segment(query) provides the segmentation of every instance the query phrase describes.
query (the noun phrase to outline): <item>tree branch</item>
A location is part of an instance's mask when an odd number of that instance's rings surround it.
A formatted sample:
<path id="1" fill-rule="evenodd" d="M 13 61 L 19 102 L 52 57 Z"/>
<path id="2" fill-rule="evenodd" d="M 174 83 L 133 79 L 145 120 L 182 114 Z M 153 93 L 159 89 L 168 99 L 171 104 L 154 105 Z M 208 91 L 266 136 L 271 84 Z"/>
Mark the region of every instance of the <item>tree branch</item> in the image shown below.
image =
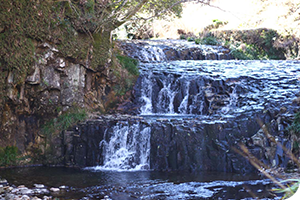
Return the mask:
<path id="1" fill-rule="evenodd" d="M 142 7 L 142 6 L 146 4 L 149 0 L 142 0 L 139 4 L 129 11 L 127 13 L 125 16 L 126 17 L 124 17 L 120 20 L 114 25 L 118 25 L 117 27 L 123 24 L 128 20 L 139 11 Z"/>

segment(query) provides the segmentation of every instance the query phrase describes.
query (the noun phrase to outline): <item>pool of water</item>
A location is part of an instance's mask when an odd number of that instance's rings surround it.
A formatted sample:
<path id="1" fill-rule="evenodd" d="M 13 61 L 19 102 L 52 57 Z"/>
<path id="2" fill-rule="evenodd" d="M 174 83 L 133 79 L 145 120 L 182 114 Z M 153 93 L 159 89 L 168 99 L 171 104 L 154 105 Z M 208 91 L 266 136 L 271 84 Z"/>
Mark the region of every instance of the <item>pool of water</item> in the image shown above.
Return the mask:
<path id="1" fill-rule="evenodd" d="M 251 174 L 245 175 L 228 173 L 212 172 L 179 172 L 137 171 L 123 172 L 111 171 L 100 171 L 88 169 L 80 169 L 57 167 L 53 168 L 49 167 L 32 167 L 28 168 L 0 169 L 0 177 L 7 179 L 10 184 L 15 186 L 24 185 L 29 188 L 33 188 L 35 184 L 44 184 L 47 188 L 65 186 L 59 193 L 52 193 L 51 196 L 61 199 L 112 199 L 116 200 L 151 199 L 255 199 L 256 196 L 260 199 L 275 199 L 269 191 L 274 186 L 270 180 L 262 178 L 256 174 Z"/>

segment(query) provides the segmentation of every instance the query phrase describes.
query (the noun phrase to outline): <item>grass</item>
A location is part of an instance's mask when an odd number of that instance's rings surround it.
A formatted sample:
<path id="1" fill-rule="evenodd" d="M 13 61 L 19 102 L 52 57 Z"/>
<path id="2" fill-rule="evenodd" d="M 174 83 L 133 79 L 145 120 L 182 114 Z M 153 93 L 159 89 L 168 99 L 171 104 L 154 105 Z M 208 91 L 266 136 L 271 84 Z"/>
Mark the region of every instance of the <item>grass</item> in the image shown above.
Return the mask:
<path id="1" fill-rule="evenodd" d="M 87 118 L 87 114 L 85 110 L 83 109 L 75 108 L 73 108 L 62 114 L 56 118 L 52 119 L 44 124 L 42 127 L 42 131 L 43 135 L 47 136 L 51 136 L 53 134 L 58 133 L 64 130 L 67 130 L 70 126 L 74 125 L 79 122 Z"/>
<path id="2" fill-rule="evenodd" d="M 300 112 L 299 112 L 295 114 L 295 117 L 293 122 L 289 128 L 289 132 L 294 133 L 299 137 L 300 135 Z"/>
<path id="3" fill-rule="evenodd" d="M 281 198 L 284 199 L 286 199 L 292 197 L 297 191 L 299 187 L 300 183 L 300 179 L 288 179 L 280 182 L 281 184 L 285 184 L 288 186 L 284 188 L 276 188 L 272 189 L 273 192 L 278 193 L 282 193 L 285 195 Z"/>

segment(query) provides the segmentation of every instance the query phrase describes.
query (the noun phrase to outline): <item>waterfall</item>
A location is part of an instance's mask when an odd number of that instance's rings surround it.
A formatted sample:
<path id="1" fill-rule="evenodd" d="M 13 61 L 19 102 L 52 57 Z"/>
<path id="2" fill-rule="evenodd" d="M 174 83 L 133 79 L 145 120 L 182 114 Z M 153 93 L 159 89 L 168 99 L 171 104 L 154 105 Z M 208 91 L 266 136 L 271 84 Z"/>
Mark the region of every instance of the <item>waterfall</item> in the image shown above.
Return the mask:
<path id="1" fill-rule="evenodd" d="M 128 122 L 119 122 L 113 127 L 106 130 L 104 135 L 104 139 L 100 142 L 99 147 L 102 153 L 103 160 L 103 164 L 92 169 L 99 170 L 115 170 L 119 171 L 126 170 L 138 170 L 149 169 L 150 165 L 150 136 L 151 128 L 146 126 L 140 122 L 136 122 L 132 124 Z"/>
<path id="2" fill-rule="evenodd" d="M 189 82 L 185 83 L 185 94 L 183 99 L 182 102 L 181 102 L 179 107 L 178 110 L 181 114 L 186 114 L 187 112 L 188 105 L 189 91 L 190 82 L 188 81 Z"/>
<path id="3" fill-rule="evenodd" d="M 140 74 L 134 89 L 132 101 L 128 105 L 135 109 L 139 107 L 138 119 L 130 120 L 127 115 L 122 120 L 114 119 L 113 127 L 107 126 L 97 143 L 101 140 L 99 144 L 100 157 L 91 156 L 99 166 L 94 169 L 107 170 L 137 170 L 150 169 L 150 159 L 152 168 L 161 169 L 179 169 L 179 166 L 186 167 L 185 162 L 191 162 L 184 158 L 189 155 L 188 151 L 198 152 L 199 159 L 204 159 L 208 151 L 198 151 L 201 145 L 204 149 L 204 138 L 191 139 L 197 137 L 202 137 L 203 133 L 212 133 L 210 137 L 214 136 L 210 129 L 216 131 L 215 124 L 222 124 L 237 119 L 244 123 L 248 123 L 249 119 L 269 107 L 278 108 L 284 105 L 288 111 L 293 109 L 290 103 L 299 92 L 300 61 L 257 61 L 211 60 L 226 57 L 226 52 L 221 49 L 204 46 L 199 50 L 193 47 L 189 49 L 178 47 L 174 42 L 168 47 L 164 44 L 156 44 L 152 46 L 148 44 L 133 42 L 131 47 L 135 50 L 130 56 L 140 60 L 139 68 Z M 223 144 L 215 141 L 211 145 L 205 147 L 213 149 L 217 145 L 216 155 L 223 155 L 223 150 L 219 152 L 219 148 L 228 148 Z M 201 168 L 202 164 L 199 160 L 190 158 Z M 152 133 L 151 146 L 157 147 L 151 150 L 151 160 L 150 156 L 150 137 Z M 253 126 L 250 122 L 243 127 Z M 159 157 L 166 152 L 166 158 Z M 211 160 L 210 154 L 206 159 Z M 153 155 L 158 155 L 154 160 Z M 192 145 L 195 149 L 189 149 Z M 175 60 L 181 58 L 186 60 Z M 193 52 L 188 51 L 193 48 Z M 181 142 L 187 140 L 185 144 Z"/>
<path id="4" fill-rule="evenodd" d="M 160 102 L 161 103 L 157 104 L 157 109 L 159 112 L 160 113 L 174 114 L 174 105 L 173 103 L 176 92 L 177 91 L 172 90 L 171 87 L 171 83 L 167 83 L 167 79 L 166 79 L 162 81 L 163 85 L 163 88 L 159 91 L 158 96 L 158 102 Z"/>
<path id="5" fill-rule="evenodd" d="M 188 115 L 225 117 L 229 117 L 255 110 L 262 110 L 265 105 L 274 105 L 285 99 L 289 99 L 299 91 L 295 84 L 290 79 L 297 82 L 296 78 L 299 73 L 298 68 L 300 64 L 294 64 L 295 69 L 272 67 L 271 66 L 281 66 L 281 61 L 268 61 L 268 65 L 265 61 L 213 61 L 209 60 L 205 61 L 172 61 L 157 63 L 140 63 L 140 76 L 142 81 L 139 81 L 141 92 L 136 92 L 141 100 L 140 115 Z M 287 81 L 293 84 L 286 84 Z"/>
<path id="6" fill-rule="evenodd" d="M 221 112 L 224 114 L 228 114 L 226 113 L 230 112 L 230 110 L 235 108 L 237 106 L 238 100 L 238 96 L 236 92 L 236 86 L 233 86 L 232 92 L 228 95 L 230 95 L 229 97 L 229 101 L 226 106 L 224 106 L 221 110 Z"/>
<path id="7" fill-rule="evenodd" d="M 144 104 L 141 108 L 141 113 L 145 115 L 150 114 L 152 114 L 153 107 L 152 104 L 152 89 L 153 91 L 152 85 L 152 81 L 151 83 L 152 77 L 152 73 L 151 73 L 142 78 L 142 84 L 141 93 L 142 91 L 141 102 L 142 100 Z"/>

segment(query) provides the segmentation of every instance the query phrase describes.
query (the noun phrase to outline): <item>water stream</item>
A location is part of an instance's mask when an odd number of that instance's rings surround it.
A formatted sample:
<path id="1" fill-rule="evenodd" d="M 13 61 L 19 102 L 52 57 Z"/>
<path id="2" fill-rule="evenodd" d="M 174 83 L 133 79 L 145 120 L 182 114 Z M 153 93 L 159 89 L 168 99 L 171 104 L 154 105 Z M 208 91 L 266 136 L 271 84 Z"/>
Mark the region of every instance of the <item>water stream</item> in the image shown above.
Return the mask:
<path id="1" fill-rule="evenodd" d="M 272 182 L 255 174 L 249 174 L 229 173 L 232 166 L 242 168 L 241 164 L 231 161 L 225 150 L 229 144 L 222 142 L 218 135 L 213 143 L 222 154 L 216 154 L 207 147 L 204 141 L 212 141 L 204 134 L 219 135 L 215 133 L 210 133 L 211 128 L 221 131 L 230 128 L 234 130 L 230 123 L 239 124 L 233 120 L 249 121 L 249 117 L 262 112 L 267 108 L 278 109 L 284 107 L 288 110 L 293 109 L 291 102 L 299 92 L 300 61 L 243 61 L 227 60 L 231 58 L 229 51 L 221 47 L 201 46 L 181 41 L 167 40 L 160 42 L 127 42 L 123 47 L 127 54 L 142 61 L 139 66 L 140 70 L 140 75 L 135 87 L 135 98 L 134 103 L 139 106 L 138 120 L 118 120 L 111 126 L 106 128 L 100 141 L 96 146 L 98 155 L 93 152 L 93 157 L 97 157 L 97 166 L 91 166 L 81 169 L 55 168 L 33 168 L 0 170 L 0 176 L 6 178 L 11 184 L 32 186 L 36 183 L 41 183 L 49 187 L 68 186 L 58 193 L 54 193 L 50 195 L 64 199 L 137 199 L 252 199 L 254 195 L 262 199 L 275 199 L 268 191 L 273 187 Z M 173 144 L 177 137 L 175 144 L 162 145 L 161 134 L 165 134 Z M 224 161 L 230 164 L 219 164 L 218 172 L 190 170 L 184 169 L 217 169 L 218 163 Z M 189 149 L 192 143 L 198 148 L 194 151 Z M 230 134 L 224 133 L 226 138 L 231 137 L 234 133 Z M 251 127 L 257 131 L 260 127 Z M 101 121 L 109 121 L 104 117 Z M 195 139 L 188 139 L 191 135 Z M 167 154 L 165 159 L 162 154 Z"/>
<path id="2" fill-rule="evenodd" d="M 261 199 L 274 199 L 267 191 L 273 187 L 268 179 L 262 179 L 256 174 L 243 175 L 228 173 L 202 172 L 192 173 L 179 171 L 179 172 L 139 171 L 122 171 L 124 172 L 101 170 L 100 171 L 64 168 L 35 167 L 33 168 L 25 168 L 0 170 L 0 176 L 5 177 L 14 185 L 25 185 L 30 188 L 35 188 L 34 184 L 44 184 L 48 190 L 50 187 L 61 188 L 59 192 L 52 192 L 36 196 L 42 197 L 46 195 L 55 197 L 61 199 L 99 199 L 132 200 L 139 199 L 152 200 L 167 199 L 171 200 L 176 199 L 187 199 L 191 200 L 198 199 L 251 199 L 250 191 Z"/>

